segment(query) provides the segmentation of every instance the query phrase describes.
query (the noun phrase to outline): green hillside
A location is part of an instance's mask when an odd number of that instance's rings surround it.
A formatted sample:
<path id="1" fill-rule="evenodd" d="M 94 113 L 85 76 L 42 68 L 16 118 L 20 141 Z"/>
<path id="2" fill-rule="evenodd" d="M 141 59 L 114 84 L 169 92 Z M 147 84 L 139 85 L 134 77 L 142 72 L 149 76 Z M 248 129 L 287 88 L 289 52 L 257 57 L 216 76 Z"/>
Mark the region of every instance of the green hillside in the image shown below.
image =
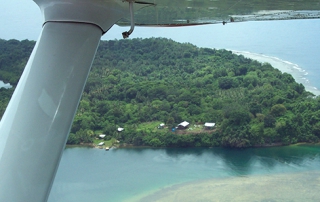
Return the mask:
<path id="1" fill-rule="evenodd" d="M 320 99 L 305 91 L 304 86 L 295 82 L 292 76 L 275 69 L 268 64 L 263 64 L 233 54 L 229 51 L 204 48 L 199 48 L 190 44 L 181 44 L 168 39 L 157 38 L 111 41 L 101 41 L 72 127 L 68 143 L 73 144 L 96 142 L 97 135 L 106 134 L 105 140 L 129 144 L 162 147 L 179 146 L 212 146 L 247 147 L 274 144 L 290 144 L 300 142 L 318 142 L 320 135 Z M 8 41 L 0 40 L 0 79 L 11 83 L 15 85 L 27 60 L 34 42 L 12 40 Z M 8 90 L 1 88 L 0 110 L 2 114 L 8 99 L 12 92 L 12 88 Z M 188 129 L 172 131 L 182 120 L 190 123 Z M 206 130 L 202 127 L 205 122 L 217 123 L 214 129 Z M 166 123 L 164 128 L 158 129 L 159 123 Z M 120 132 L 116 130 L 120 127 L 125 129 Z M 12 47 L 15 53 L 8 51 Z"/>

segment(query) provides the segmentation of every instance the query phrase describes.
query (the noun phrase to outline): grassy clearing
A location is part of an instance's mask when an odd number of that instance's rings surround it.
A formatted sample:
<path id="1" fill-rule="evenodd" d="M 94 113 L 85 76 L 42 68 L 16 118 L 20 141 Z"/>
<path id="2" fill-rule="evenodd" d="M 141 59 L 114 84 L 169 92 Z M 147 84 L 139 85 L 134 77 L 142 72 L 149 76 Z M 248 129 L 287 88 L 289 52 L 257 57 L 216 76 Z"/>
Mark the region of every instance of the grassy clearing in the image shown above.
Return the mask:
<path id="1" fill-rule="evenodd" d="M 109 139 L 111 140 L 96 139 L 93 140 L 93 144 L 97 146 L 100 142 L 104 142 L 103 148 L 104 147 L 110 147 L 117 143 L 116 141 L 118 141 L 114 138 Z"/>
<path id="2" fill-rule="evenodd" d="M 164 122 L 156 121 L 154 122 L 148 122 L 142 123 L 138 125 L 137 124 L 137 129 L 135 130 L 139 131 L 143 131 L 154 132 L 159 131 L 158 126 L 162 123 Z"/>
<path id="3" fill-rule="evenodd" d="M 189 128 L 185 130 L 189 131 L 193 131 L 198 132 L 203 131 L 204 127 L 203 125 L 191 124 L 190 124 Z"/>

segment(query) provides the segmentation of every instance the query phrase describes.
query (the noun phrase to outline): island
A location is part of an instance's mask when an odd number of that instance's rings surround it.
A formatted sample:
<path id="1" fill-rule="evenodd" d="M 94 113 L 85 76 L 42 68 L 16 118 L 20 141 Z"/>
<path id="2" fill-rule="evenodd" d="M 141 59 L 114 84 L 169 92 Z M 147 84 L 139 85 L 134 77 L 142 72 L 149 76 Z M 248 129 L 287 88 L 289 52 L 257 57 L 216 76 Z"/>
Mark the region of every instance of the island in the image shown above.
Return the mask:
<path id="1" fill-rule="evenodd" d="M 136 146 L 167 147 L 215 147 L 220 146 L 238 148 L 294 144 L 301 142 L 315 143 L 320 141 L 320 98 L 305 89 L 301 83 L 297 83 L 292 75 L 274 68 L 268 63 L 261 63 L 223 49 L 200 48 L 188 43 L 180 43 L 164 38 L 139 39 L 101 41 L 73 123 L 67 144 L 74 145 L 97 145 L 104 141 L 104 147 L 110 147 L 114 145 L 118 147 L 131 145 Z M 0 88 L 0 116 L 2 116 L 34 45 L 35 41 L 0 40 L 0 80 L 10 84 L 14 87 L 8 89 Z"/>

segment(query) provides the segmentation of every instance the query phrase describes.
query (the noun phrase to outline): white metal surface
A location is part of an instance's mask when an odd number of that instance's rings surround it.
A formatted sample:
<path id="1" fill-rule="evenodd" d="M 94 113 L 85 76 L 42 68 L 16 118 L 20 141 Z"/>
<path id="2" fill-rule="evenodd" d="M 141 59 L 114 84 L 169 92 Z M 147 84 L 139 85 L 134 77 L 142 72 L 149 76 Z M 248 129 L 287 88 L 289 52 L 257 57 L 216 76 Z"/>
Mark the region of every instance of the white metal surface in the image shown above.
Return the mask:
<path id="1" fill-rule="evenodd" d="M 0 201 L 20 202 L 41 202 L 47 200 L 73 120 L 101 36 L 118 20 L 129 12 L 128 3 L 120 0 L 35 0 L 44 15 L 44 27 L 7 108 L 0 123 Z"/>
<path id="2" fill-rule="evenodd" d="M 122 0 L 33 0 L 38 4 L 41 9 L 45 22 L 51 21 L 70 22 L 76 21 L 77 22 L 90 23 L 95 24 L 100 27 L 104 32 L 108 31 L 111 26 L 120 19 L 130 14 L 129 9 L 129 2 Z M 148 5 L 140 4 L 135 4 L 133 9 L 137 10 Z M 114 22 L 111 25 L 110 22 Z"/>
<path id="3" fill-rule="evenodd" d="M 101 36 L 101 31 L 98 27 L 88 24 L 66 23 L 48 23 L 44 27 L 40 37 L 32 54 L 1 122 L 0 130 L 2 147 L 0 166 L 0 201 L 46 201 L 61 157 L 74 115 L 86 81 L 97 46 Z"/>

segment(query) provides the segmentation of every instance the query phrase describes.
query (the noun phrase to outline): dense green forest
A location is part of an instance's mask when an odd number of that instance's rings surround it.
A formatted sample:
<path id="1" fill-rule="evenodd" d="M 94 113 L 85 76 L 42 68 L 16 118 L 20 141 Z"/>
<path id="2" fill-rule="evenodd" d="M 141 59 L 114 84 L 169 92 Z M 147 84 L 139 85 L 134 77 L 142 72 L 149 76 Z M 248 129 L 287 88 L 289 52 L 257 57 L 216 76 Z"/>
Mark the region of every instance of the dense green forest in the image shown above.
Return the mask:
<path id="1" fill-rule="evenodd" d="M 305 91 L 304 86 L 295 82 L 290 74 L 282 73 L 268 64 L 264 64 L 233 54 L 229 51 L 204 48 L 199 48 L 191 44 L 181 44 L 168 39 L 160 38 L 101 41 L 77 111 L 67 144 L 91 143 L 95 141 L 99 134 L 105 134 L 105 140 L 114 140 L 121 143 L 159 147 L 213 146 L 242 147 L 260 146 L 271 144 L 290 144 L 300 142 L 318 142 L 320 137 L 320 99 Z M 0 40 L 0 80 L 16 85 L 33 47 L 34 41 Z M 8 89 L 0 88 L 0 110 L 1 116 L 14 89 Z M 187 121 L 191 124 L 188 129 L 172 131 L 181 121 Z M 211 130 L 203 130 L 202 125 L 206 122 L 216 122 L 216 127 Z M 161 123 L 165 123 L 166 127 L 160 130 L 156 127 Z M 125 129 L 120 132 L 116 130 L 120 127 Z"/>

